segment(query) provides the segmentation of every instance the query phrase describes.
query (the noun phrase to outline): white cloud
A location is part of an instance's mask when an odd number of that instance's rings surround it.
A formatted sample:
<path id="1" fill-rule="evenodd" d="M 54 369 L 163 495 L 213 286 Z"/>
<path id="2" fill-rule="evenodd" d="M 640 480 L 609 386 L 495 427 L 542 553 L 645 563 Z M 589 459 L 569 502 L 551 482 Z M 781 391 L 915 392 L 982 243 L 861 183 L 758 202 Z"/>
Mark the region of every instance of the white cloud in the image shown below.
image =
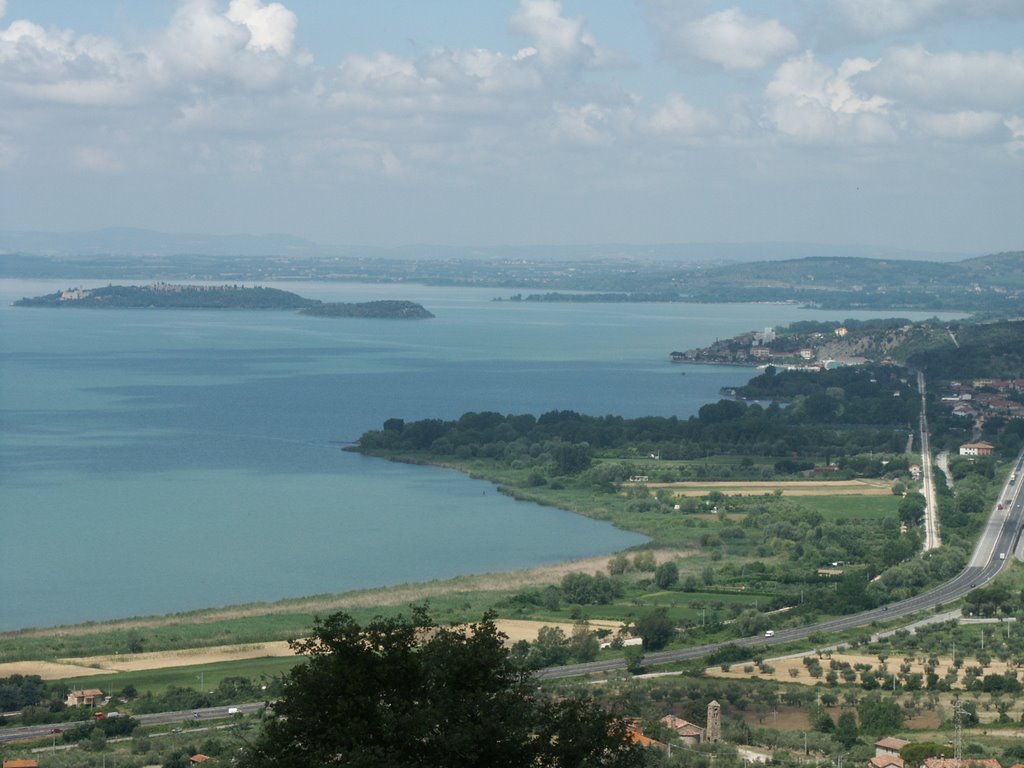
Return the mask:
<path id="1" fill-rule="evenodd" d="M 702 16 L 698 15 L 694 3 L 679 3 L 672 0 L 642 0 L 641 4 L 647 21 L 656 35 L 662 54 L 672 61 L 686 65 L 696 61 L 711 63 L 728 71 L 739 71 L 760 69 L 799 49 L 798 37 L 778 20 L 747 15 L 742 9 L 735 7 Z"/>
<path id="2" fill-rule="evenodd" d="M 768 107 L 767 119 L 771 125 L 781 133 L 795 140 L 812 143 L 874 143 L 891 141 L 896 135 L 889 115 L 890 101 L 878 95 L 862 95 L 853 87 L 853 78 L 874 68 L 876 63 L 861 59 L 847 59 L 835 70 L 815 59 L 812 53 L 807 52 L 803 56 L 789 60 L 780 66 L 765 91 Z"/>
<path id="3" fill-rule="evenodd" d="M 1012 132 L 1001 114 L 994 112 L 961 111 L 957 112 L 943 113 L 921 112 L 914 115 L 914 123 L 922 133 L 939 139 L 966 142 L 989 141 L 1004 141 L 1012 137 Z"/>
<path id="4" fill-rule="evenodd" d="M 827 4 L 839 17 L 843 25 L 862 36 L 876 38 L 891 34 L 918 30 L 943 21 L 962 18 L 1024 18 L 1024 4 L 1017 0 L 826 0 Z"/>
<path id="5" fill-rule="evenodd" d="M 706 133 L 716 128 L 718 123 L 714 116 L 691 105 L 681 95 L 673 93 L 668 95 L 651 113 L 644 126 L 648 132 L 664 136 L 687 137 Z"/>
<path id="6" fill-rule="evenodd" d="M 734 8 L 715 13 L 683 25 L 676 34 L 677 41 L 691 55 L 730 70 L 757 69 L 798 49 L 797 37 L 789 30 L 775 19 L 757 19 L 746 15 L 740 9 Z"/>
<path id="7" fill-rule="evenodd" d="M 273 51 L 282 56 L 288 56 L 292 48 L 297 21 L 295 14 L 277 1 L 264 6 L 259 0 L 232 0 L 225 16 L 232 22 L 245 26 L 249 30 L 250 38 L 246 45 L 248 49 L 259 51 Z"/>
<path id="8" fill-rule="evenodd" d="M 592 35 L 585 30 L 583 18 L 565 18 L 561 0 L 520 0 L 518 9 L 510 20 L 511 28 L 531 39 L 533 44 L 528 48 L 521 49 L 517 54 L 518 59 L 536 58 L 544 67 L 586 67 L 600 64 L 607 55 L 601 51 Z"/>
<path id="9" fill-rule="evenodd" d="M 933 53 L 919 46 L 897 48 L 887 51 L 876 68 L 862 78 L 865 85 L 892 98 L 939 111 L 974 110 L 1003 110 L 1017 107 L 1024 102 L 1024 48 L 1007 53 L 995 52 L 966 53 L 957 51 Z"/>

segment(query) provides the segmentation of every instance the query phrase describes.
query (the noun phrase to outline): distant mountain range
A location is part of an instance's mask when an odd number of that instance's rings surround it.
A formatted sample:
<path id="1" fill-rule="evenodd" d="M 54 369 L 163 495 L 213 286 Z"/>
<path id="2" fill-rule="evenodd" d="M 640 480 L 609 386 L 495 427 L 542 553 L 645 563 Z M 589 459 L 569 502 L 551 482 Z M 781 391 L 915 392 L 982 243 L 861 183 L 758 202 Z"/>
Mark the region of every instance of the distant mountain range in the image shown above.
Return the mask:
<path id="1" fill-rule="evenodd" d="M 861 257 L 877 259 L 956 261 L 979 254 L 906 250 L 866 245 L 834 245 L 794 242 L 740 243 L 685 243 L 652 245 L 632 244 L 486 246 L 457 246 L 424 244 L 389 247 L 326 245 L 288 234 L 240 235 L 180 234 L 132 228 L 108 228 L 91 231 L 65 232 L 0 231 L 0 255 L 14 253 L 63 257 L 121 256 L 162 257 L 179 255 L 204 256 L 362 257 L 382 256 L 394 259 L 453 260 L 505 260 L 514 259 L 575 261 L 614 259 L 702 264 L 739 263 L 813 257 Z"/>

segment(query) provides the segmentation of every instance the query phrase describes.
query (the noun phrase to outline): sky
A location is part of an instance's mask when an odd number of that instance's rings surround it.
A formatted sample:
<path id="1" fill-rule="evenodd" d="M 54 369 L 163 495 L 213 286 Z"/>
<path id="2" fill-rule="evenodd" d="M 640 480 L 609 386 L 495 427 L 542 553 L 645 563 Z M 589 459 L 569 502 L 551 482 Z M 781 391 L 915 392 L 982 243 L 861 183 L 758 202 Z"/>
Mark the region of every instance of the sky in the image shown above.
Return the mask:
<path id="1" fill-rule="evenodd" d="M 423 243 L 471 245 L 813 242 L 983 254 L 1024 248 L 1024 0 L 330 0 L 0 0 L 0 230 L 74 231 L 126 226 L 176 233 L 289 233 L 327 244 L 391 246 Z"/>

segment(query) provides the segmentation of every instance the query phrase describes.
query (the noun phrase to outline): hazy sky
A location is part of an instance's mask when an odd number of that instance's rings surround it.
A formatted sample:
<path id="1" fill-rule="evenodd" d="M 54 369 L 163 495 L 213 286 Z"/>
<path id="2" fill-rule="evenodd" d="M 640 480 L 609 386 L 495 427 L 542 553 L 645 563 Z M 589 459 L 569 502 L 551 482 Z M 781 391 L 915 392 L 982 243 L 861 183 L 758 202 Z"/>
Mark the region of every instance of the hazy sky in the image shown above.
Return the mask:
<path id="1" fill-rule="evenodd" d="M 811 241 L 981 253 L 1024 248 L 1024 0 L 455 0 L 0 0 L 0 230 L 71 230 L 130 225 L 171 232 L 246 233 L 286 232 L 336 244 L 473 244 Z"/>

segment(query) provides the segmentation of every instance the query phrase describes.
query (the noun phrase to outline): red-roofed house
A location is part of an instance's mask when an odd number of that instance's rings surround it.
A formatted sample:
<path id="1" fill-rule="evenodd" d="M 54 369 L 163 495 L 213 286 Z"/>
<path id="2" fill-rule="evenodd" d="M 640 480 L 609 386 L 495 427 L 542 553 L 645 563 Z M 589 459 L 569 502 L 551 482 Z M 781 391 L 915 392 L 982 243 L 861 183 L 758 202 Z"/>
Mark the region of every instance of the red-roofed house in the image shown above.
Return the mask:
<path id="1" fill-rule="evenodd" d="M 993 445 L 984 441 L 973 443 L 962 444 L 959 448 L 959 455 L 964 456 L 991 456 L 994 449 Z"/>
<path id="2" fill-rule="evenodd" d="M 943 758 L 934 757 L 925 759 L 923 766 L 926 768 L 1001 768 L 999 761 L 994 759 L 966 758 L 958 761 L 956 758 Z"/>

